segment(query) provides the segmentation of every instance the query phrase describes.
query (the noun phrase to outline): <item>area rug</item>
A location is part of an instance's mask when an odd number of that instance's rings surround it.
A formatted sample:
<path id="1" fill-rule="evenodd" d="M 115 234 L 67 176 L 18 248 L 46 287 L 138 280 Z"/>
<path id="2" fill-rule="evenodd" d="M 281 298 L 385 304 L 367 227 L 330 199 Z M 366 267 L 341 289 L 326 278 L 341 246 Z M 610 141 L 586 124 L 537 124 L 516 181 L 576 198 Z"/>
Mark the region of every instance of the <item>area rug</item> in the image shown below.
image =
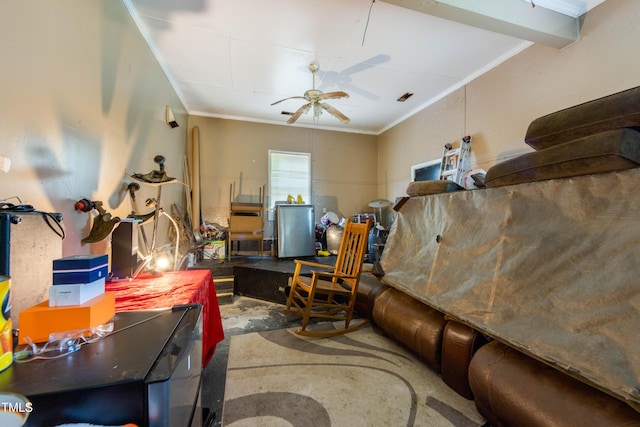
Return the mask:
<path id="1" fill-rule="evenodd" d="M 230 427 L 249 426 L 388 426 L 473 427 L 483 425 L 484 420 L 476 411 L 474 403 L 458 395 L 409 351 L 367 326 L 350 334 L 329 338 L 314 338 L 297 336 L 293 329 L 282 329 L 231 336 L 230 343 L 222 421 L 222 425 Z M 322 323 L 314 327 L 334 327 L 333 323 Z"/>

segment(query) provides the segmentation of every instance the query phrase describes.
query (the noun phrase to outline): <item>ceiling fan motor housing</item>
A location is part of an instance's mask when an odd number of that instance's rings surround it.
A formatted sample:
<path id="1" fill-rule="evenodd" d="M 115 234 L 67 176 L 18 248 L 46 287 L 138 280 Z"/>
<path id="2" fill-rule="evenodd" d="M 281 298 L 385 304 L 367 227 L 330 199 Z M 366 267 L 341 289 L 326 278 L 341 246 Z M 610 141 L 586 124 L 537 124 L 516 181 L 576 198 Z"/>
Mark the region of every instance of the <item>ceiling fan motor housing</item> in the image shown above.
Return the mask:
<path id="1" fill-rule="evenodd" d="M 320 90 L 314 89 L 310 89 L 305 92 L 304 97 L 308 100 L 313 102 L 313 101 L 317 102 L 319 97 L 322 93 Z"/>

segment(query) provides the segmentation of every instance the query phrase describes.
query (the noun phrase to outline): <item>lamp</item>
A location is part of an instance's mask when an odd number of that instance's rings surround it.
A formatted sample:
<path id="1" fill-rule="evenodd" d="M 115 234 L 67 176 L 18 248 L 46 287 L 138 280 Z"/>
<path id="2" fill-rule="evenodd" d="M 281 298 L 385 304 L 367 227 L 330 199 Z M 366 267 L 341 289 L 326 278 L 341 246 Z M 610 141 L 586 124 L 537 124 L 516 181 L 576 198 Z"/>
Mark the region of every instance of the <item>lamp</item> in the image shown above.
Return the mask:
<path id="1" fill-rule="evenodd" d="M 393 203 L 387 200 L 383 199 L 378 199 L 371 201 L 368 205 L 368 206 L 373 208 L 377 208 L 379 212 L 380 223 L 380 227 L 385 228 L 382 224 L 382 208 L 385 208 L 392 205 Z"/>
<path id="2" fill-rule="evenodd" d="M 171 109 L 169 106 L 166 106 L 165 112 L 165 116 L 166 122 L 171 128 L 175 128 L 179 126 Z"/>

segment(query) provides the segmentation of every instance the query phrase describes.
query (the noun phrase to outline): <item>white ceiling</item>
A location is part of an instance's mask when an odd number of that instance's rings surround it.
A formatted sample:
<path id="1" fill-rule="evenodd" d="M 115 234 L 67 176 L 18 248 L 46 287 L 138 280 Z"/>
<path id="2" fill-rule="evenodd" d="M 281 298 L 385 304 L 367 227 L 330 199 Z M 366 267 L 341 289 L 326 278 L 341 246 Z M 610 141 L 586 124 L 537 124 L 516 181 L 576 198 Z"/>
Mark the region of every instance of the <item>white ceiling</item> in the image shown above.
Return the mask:
<path id="1" fill-rule="evenodd" d="M 557 15 L 539 15 L 550 11 L 546 8 L 560 6 L 563 14 L 581 14 L 605 0 L 532 0 L 505 0 L 268 0 L 123 0 L 181 99 L 189 114 L 280 124 L 286 125 L 288 117 L 282 111 L 294 112 L 306 102 L 295 98 L 272 106 L 275 101 L 292 96 L 299 96 L 312 87 L 312 75 L 308 69 L 310 62 L 320 64 L 315 87 L 325 92 L 343 90 L 351 97 L 327 101 L 350 118 L 351 122 L 345 125 L 325 112 L 315 124 L 312 113 L 305 114 L 293 126 L 307 126 L 351 132 L 378 134 L 417 112 L 536 42 L 547 42 L 540 34 L 557 36 L 555 26 L 567 26 L 566 22 L 552 23 Z M 415 94 L 403 103 L 396 100 L 406 92 Z M 485 8 L 488 2 L 497 10 L 479 12 L 473 8 Z M 521 24 L 535 17 L 539 22 Z M 561 45 L 572 43 L 562 36 Z M 578 6 L 578 13 L 568 8 Z M 528 25 L 536 26 L 532 32 Z"/>

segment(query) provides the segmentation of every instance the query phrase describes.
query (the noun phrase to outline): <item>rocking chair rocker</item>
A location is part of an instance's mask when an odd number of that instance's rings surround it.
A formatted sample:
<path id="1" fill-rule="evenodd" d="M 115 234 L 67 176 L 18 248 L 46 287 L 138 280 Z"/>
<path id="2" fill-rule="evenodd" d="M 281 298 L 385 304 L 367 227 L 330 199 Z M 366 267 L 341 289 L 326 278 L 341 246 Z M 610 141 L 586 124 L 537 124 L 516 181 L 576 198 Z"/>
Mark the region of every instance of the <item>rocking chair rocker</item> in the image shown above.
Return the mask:
<path id="1" fill-rule="evenodd" d="M 301 328 L 295 333 L 306 336 L 325 337 L 339 335 L 356 330 L 369 323 L 366 318 L 355 325 L 350 325 L 355 305 L 358 285 L 365 254 L 367 249 L 368 236 L 371 225 L 370 219 L 364 224 L 350 222 L 348 219 L 345 224 L 341 241 L 334 266 L 300 260 L 294 260 L 296 265 L 284 313 L 297 315 L 302 317 Z M 316 331 L 306 330 L 311 318 L 321 318 L 331 320 L 342 320 L 346 322 L 344 328 Z M 311 277 L 300 275 L 302 266 L 334 271 L 321 271 L 311 270 Z"/>

